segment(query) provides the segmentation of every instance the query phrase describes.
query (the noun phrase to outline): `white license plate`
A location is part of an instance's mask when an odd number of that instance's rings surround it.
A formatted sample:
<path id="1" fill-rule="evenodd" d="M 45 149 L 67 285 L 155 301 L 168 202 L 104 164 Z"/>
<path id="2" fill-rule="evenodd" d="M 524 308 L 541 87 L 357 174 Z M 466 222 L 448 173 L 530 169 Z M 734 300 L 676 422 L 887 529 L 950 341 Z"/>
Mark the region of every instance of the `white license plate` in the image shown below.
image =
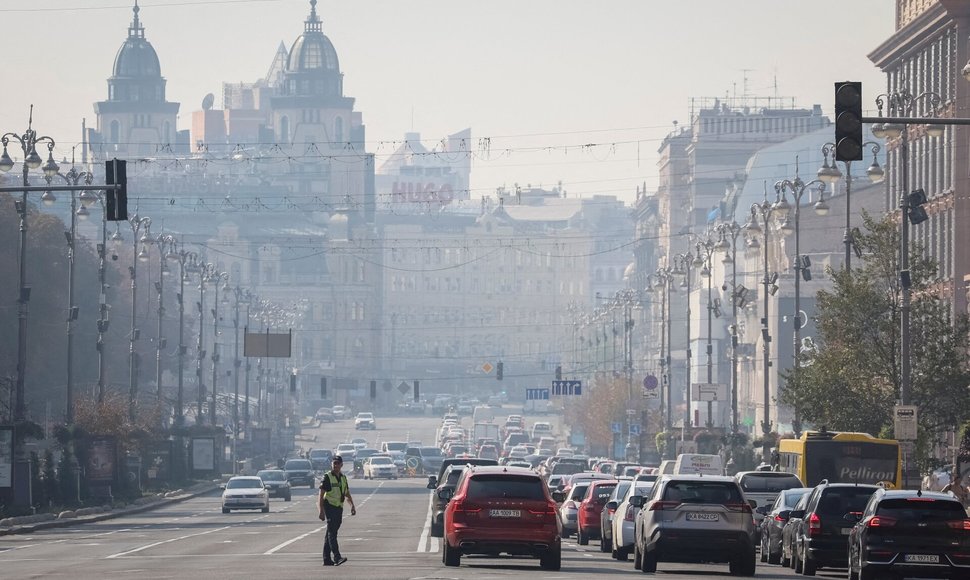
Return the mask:
<path id="1" fill-rule="evenodd" d="M 719 514 L 715 513 L 706 513 L 688 512 L 686 515 L 686 520 L 691 521 L 719 521 Z"/>
<path id="2" fill-rule="evenodd" d="M 850 535 L 851 533 L 851 528 L 842 528 L 840 531 L 841 535 Z"/>
<path id="3" fill-rule="evenodd" d="M 521 510 L 492 509 L 489 513 L 490 513 L 490 517 L 501 518 L 516 518 L 521 517 Z"/>
<path id="4" fill-rule="evenodd" d="M 939 555 L 908 554 L 904 556 L 904 561 L 908 563 L 939 563 Z"/>

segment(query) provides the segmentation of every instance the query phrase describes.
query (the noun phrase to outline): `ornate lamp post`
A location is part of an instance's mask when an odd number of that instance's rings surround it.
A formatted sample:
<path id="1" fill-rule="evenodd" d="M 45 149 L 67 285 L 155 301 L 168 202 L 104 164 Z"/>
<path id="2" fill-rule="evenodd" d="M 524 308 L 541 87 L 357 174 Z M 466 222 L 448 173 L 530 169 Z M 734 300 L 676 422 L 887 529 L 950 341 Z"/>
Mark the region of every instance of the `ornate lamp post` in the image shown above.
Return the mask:
<path id="1" fill-rule="evenodd" d="M 656 273 L 655 291 L 661 292 L 661 314 L 662 318 L 660 359 L 661 363 L 661 393 L 664 398 L 661 402 L 661 410 L 663 414 L 664 429 L 667 436 L 665 448 L 665 458 L 674 458 L 673 450 L 669 436 L 672 429 L 672 399 L 670 375 L 671 371 L 671 332 L 672 328 L 670 314 L 671 304 L 671 294 L 674 290 L 675 268 L 669 266 L 658 267 Z"/>
<path id="2" fill-rule="evenodd" d="M 185 284 L 191 274 L 197 271 L 198 254 L 184 250 L 177 241 L 172 246 L 174 251 L 169 254 L 169 258 L 179 262 L 179 291 L 178 300 L 179 312 L 178 377 L 175 411 L 175 421 L 177 426 L 182 426 L 184 422 L 184 368 L 186 349 L 184 342 L 184 309 L 185 296 L 184 292 Z"/>
<path id="3" fill-rule="evenodd" d="M 845 226 L 843 240 L 845 247 L 844 267 L 847 271 L 851 271 L 851 262 L 852 246 L 854 242 L 851 225 L 851 188 L 852 184 L 851 161 L 842 161 L 844 165 L 846 208 Z M 827 143 L 822 147 L 823 159 L 823 165 L 817 172 L 817 178 L 828 184 L 832 184 L 834 190 L 844 173 L 839 170 L 835 156 L 835 143 Z M 867 175 L 874 184 L 883 181 L 885 173 L 879 164 L 877 157 L 881 147 L 878 143 L 870 141 L 863 144 L 863 148 L 870 146 L 873 158 L 872 164 L 867 168 Z M 831 166 L 829 162 L 830 154 L 832 158 Z"/>
<path id="4" fill-rule="evenodd" d="M 108 329 L 109 323 L 109 308 L 106 298 L 106 260 L 108 239 L 107 234 L 107 212 L 103 195 L 83 190 L 79 197 L 81 205 L 76 212 L 77 218 L 83 221 L 88 219 L 90 215 L 88 208 L 96 202 L 100 204 L 102 209 L 101 234 L 101 240 L 97 247 L 99 262 L 98 274 L 100 287 L 99 292 L 99 317 L 97 323 L 98 336 L 96 348 L 98 353 L 98 381 L 96 390 L 97 402 L 103 403 L 106 381 L 106 362 L 104 336 Z M 120 238 L 120 233 L 116 232 L 111 239 Z"/>
<path id="5" fill-rule="evenodd" d="M 74 420 L 73 363 L 73 323 L 77 319 L 78 309 L 74 304 L 76 242 L 77 224 L 81 208 L 78 207 L 78 197 L 75 191 L 71 191 L 71 213 L 70 230 L 67 234 L 68 254 L 68 288 L 67 343 L 67 360 L 66 407 L 65 420 L 68 425 L 73 424 Z M 90 185 L 94 176 L 89 172 L 79 172 L 75 167 L 72 152 L 72 167 L 66 174 L 58 173 L 51 175 L 45 174 L 45 180 L 49 186 L 55 176 L 60 178 L 69 185 L 76 186 L 83 180 L 86 185 Z M 52 192 L 48 191 L 44 193 L 41 199 L 44 204 L 48 206 L 52 205 L 56 200 Z"/>
<path id="6" fill-rule="evenodd" d="M 197 364 L 196 371 L 198 386 L 197 411 L 197 415 L 196 424 L 203 424 L 204 410 L 206 397 L 203 373 L 203 363 L 206 353 L 204 349 L 204 322 L 205 294 L 206 284 L 215 271 L 215 266 L 210 263 L 198 263 L 195 270 L 199 275 L 199 301 L 196 305 L 199 313 L 199 327 L 197 347 Z"/>
<path id="7" fill-rule="evenodd" d="M 700 269 L 700 277 L 707 280 L 707 330 L 706 347 L 707 359 L 706 364 L 707 376 L 707 384 L 713 384 L 713 346 L 712 342 L 713 318 L 720 315 L 719 305 L 714 301 L 712 293 L 713 267 L 712 258 L 717 249 L 716 243 L 711 235 L 702 241 L 699 241 L 696 245 L 697 254 L 693 265 Z M 713 427 L 713 401 L 707 401 L 707 414 L 706 425 L 709 430 Z"/>
<path id="8" fill-rule="evenodd" d="M 18 345 L 17 372 L 14 396 L 13 418 L 15 423 L 22 423 L 26 417 L 25 392 L 25 381 L 27 357 L 27 325 L 30 288 L 26 283 L 27 218 L 27 204 L 28 190 L 23 189 L 21 200 L 15 203 L 20 220 L 18 320 Z M 29 170 L 41 168 L 45 176 L 54 176 L 60 170 L 53 158 L 52 152 L 55 145 L 53 138 L 46 136 L 39 136 L 32 128 L 32 113 L 33 105 L 31 105 L 27 130 L 21 135 L 11 132 L 3 134 L 0 140 L 4 149 L 0 157 L 0 173 L 5 173 L 13 169 L 14 163 L 7 150 L 10 140 L 16 141 L 25 155 L 22 165 L 22 183 L 25 188 L 29 187 Z M 37 146 L 45 144 L 48 149 L 48 159 L 46 164 L 37 152 Z"/>
<path id="9" fill-rule="evenodd" d="M 212 363 L 212 394 L 210 411 L 211 415 L 210 419 L 213 425 L 217 425 L 218 403 L 218 370 L 220 359 L 219 348 L 219 321 L 218 310 L 220 302 L 219 296 L 220 284 L 224 285 L 222 289 L 228 292 L 229 289 L 227 284 L 229 276 L 227 272 L 215 271 L 212 275 L 213 287 L 215 291 L 213 306 L 211 313 L 213 317 L 213 342 L 212 353 L 210 358 Z"/>
<path id="10" fill-rule="evenodd" d="M 682 435 L 682 440 L 685 435 L 686 429 L 691 426 L 691 367 L 692 363 L 691 340 L 691 307 L 690 303 L 691 285 L 691 274 L 695 260 L 695 256 L 689 252 L 676 255 L 673 262 L 674 266 L 673 275 L 683 276 L 681 284 L 686 290 L 686 376 L 684 400 L 685 404 L 685 411 Z"/>
<path id="11" fill-rule="evenodd" d="M 139 331 L 136 327 L 137 300 L 137 266 L 139 262 L 147 262 L 149 258 L 146 247 L 154 243 L 150 233 L 151 219 L 133 214 L 127 220 L 132 232 L 133 261 L 129 268 L 131 296 L 131 322 L 129 338 L 129 418 L 130 422 L 135 422 L 136 407 L 138 392 L 138 382 L 139 360 L 135 349 L 135 345 L 139 337 Z M 123 240 L 120 234 L 111 237 L 114 244 L 120 244 Z M 139 251 L 139 243 L 143 244 Z"/>
<path id="12" fill-rule="evenodd" d="M 738 370 L 738 309 L 744 305 L 747 289 L 737 284 L 737 241 L 744 229 L 735 221 L 719 223 L 716 229 L 720 236 L 716 249 L 724 253 L 723 264 L 731 264 L 732 312 L 732 323 L 730 327 L 731 341 L 731 353 L 732 377 L 731 382 L 732 433 L 737 433 L 739 428 L 738 397 L 739 393 Z"/>
<path id="13" fill-rule="evenodd" d="M 174 247 L 177 241 L 174 236 L 166 234 L 159 234 L 152 242 L 159 252 L 159 279 L 156 284 L 157 298 L 157 321 L 156 344 L 156 399 L 161 402 L 162 396 L 162 352 L 165 346 L 165 341 L 162 336 L 164 311 L 163 296 L 164 279 L 170 275 L 170 270 L 166 261 L 178 259 Z"/>
<path id="14" fill-rule="evenodd" d="M 769 273 L 769 257 L 771 221 L 774 208 L 767 198 L 767 189 L 763 202 L 752 204 L 750 211 L 750 218 L 745 227 L 749 235 L 748 247 L 753 250 L 762 248 L 763 256 L 763 306 L 761 322 L 763 353 L 763 404 L 764 412 L 762 424 L 763 442 L 762 457 L 766 462 L 770 455 L 770 443 L 768 437 L 771 432 L 770 409 L 770 344 L 771 338 L 768 324 L 769 318 L 769 295 L 774 295 L 777 291 L 777 273 Z M 757 234 L 762 234 L 762 242 L 758 240 Z"/>

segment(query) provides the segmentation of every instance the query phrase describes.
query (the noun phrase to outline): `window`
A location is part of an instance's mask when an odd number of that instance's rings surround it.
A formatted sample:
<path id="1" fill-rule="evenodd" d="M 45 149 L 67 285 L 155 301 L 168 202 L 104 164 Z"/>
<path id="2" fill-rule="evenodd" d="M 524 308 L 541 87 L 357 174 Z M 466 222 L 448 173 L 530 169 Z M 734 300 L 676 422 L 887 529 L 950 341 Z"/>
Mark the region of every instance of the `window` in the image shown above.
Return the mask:
<path id="1" fill-rule="evenodd" d="M 338 142 L 342 142 L 344 139 L 344 134 L 343 119 L 340 117 L 336 117 L 334 120 L 334 141 Z"/>
<path id="2" fill-rule="evenodd" d="M 289 135 L 290 131 L 289 126 L 289 120 L 287 116 L 282 116 L 280 120 L 280 132 L 279 137 L 282 142 L 289 142 L 290 138 Z"/>
<path id="3" fill-rule="evenodd" d="M 110 124 L 110 139 L 109 139 L 111 143 L 118 143 L 120 139 L 120 124 L 118 120 L 113 120 Z"/>
<path id="4" fill-rule="evenodd" d="M 538 500 L 545 499 L 543 484 L 539 478 L 530 476 L 497 475 L 476 475 L 469 479 L 467 490 L 467 498 L 474 499 L 506 498 L 513 499 Z"/>

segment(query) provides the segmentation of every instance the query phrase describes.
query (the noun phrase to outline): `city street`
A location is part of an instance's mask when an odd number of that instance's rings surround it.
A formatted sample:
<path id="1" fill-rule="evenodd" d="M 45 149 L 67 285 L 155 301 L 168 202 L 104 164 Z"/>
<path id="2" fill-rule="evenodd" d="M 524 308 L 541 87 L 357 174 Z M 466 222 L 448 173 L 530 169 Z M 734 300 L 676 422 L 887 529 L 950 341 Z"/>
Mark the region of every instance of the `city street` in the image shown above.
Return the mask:
<path id="1" fill-rule="evenodd" d="M 220 513 L 220 499 L 216 493 L 145 513 L 89 524 L 0 538 L 0 568 L 6 578 L 125 578 L 137 576 L 149 578 L 296 578 L 325 572 L 320 563 L 324 525 L 316 517 L 315 490 L 294 488 L 292 501 L 272 500 L 270 513 L 248 512 Z M 618 562 L 601 553 L 596 542 L 582 548 L 569 539 L 564 544 L 562 571 L 556 573 L 540 571 L 536 560 L 464 557 L 461 569 L 447 568 L 441 563 L 440 540 L 429 537 L 429 494 L 423 478 L 382 481 L 351 480 L 351 490 L 357 502 L 358 515 L 350 518 L 348 509 L 340 533 L 342 551 L 350 560 L 339 570 L 343 578 L 412 578 L 579 577 L 595 578 L 637 573 L 630 562 Z M 316 436 L 322 446 L 331 446 L 360 434 L 370 441 L 412 438 L 431 443 L 438 418 L 383 418 L 378 417 L 379 431 L 354 432 L 351 421 L 341 421 L 304 432 Z M 684 579 L 728 575 L 726 565 L 695 566 L 660 564 L 660 574 L 673 573 Z M 792 576 L 792 571 L 775 566 L 760 566 L 757 575 L 768 579 Z M 843 577 L 822 571 L 821 577 Z"/>

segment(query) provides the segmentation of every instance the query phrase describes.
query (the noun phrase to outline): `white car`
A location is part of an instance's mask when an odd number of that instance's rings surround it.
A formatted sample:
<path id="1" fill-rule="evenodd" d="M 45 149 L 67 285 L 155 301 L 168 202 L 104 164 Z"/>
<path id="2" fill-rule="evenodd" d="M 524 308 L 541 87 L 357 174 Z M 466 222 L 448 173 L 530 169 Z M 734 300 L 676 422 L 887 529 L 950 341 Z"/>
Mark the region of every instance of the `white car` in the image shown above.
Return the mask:
<path id="1" fill-rule="evenodd" d="M 237 476 L 229 479 L 225 487 L 222 498 L 222 513 L 226 514 L 235 509 L 259 509 L 264 513 L 269 513 L 269 493 L 260 477 L 250 476 Z"/>
<path id="2" fill-rule="evenodd" d="M 363 465 L 363 469 L 364 479 L 397 479 L 398 475 L 398 468 L 391 457 L 387 455 L 374 455 L 364 460 Z"/>
<path id="3" fill-rule="evenodd" d="M 359 412 L 355 419 L 355 429 L 359 430 L 362 429 L 369 429 L 373 430 L 376 429 L 376 422 L 373 413 L 369 412 Z"/>
<path id="4" fill-rule="evenodd" d="M 340 405 L 335 405 L 332 409 L 332 413 L 335 419 L 345 419 L 349 418 L 349 410 L 346 406 Z"/>
<path id="5" fill-rule="evenodd" d="M 646 496 L 653 488 L 654 482 L 640 480 L 633 483 L 616 509 L 611 520 L 612 530 L 612 544 L 611 549 L 612 557 L 625 562 L 629 555 L 633 552 L 636 515 L 640 508 L 631 505 L 630 498 L 635 495 Z"/>

